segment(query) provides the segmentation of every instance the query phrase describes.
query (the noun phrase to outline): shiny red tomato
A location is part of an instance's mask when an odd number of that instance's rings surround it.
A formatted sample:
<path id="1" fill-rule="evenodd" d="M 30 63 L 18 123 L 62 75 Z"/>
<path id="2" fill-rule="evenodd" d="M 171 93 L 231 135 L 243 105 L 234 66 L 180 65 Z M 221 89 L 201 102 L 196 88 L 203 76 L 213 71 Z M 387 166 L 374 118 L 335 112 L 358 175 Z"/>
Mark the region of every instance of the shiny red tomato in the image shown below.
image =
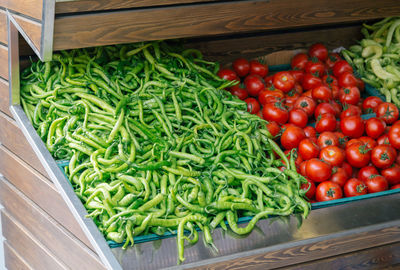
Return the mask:
<path id="1" fill-rule="evenodd" d="M 316 58 L 312 58 L 311 60 L 306 63 L 305 68 L 305 73 L 309 73 L 322 78 L 325 73 L 325 65 L 320 61 Z"/>
<path id="2" fill-rule="evenodd" d="M 332 92 L 329 88 L 329 87 L 322 85 L 312 89 L 312 98 L 318 102 L 329 102 L 332 98 Z"/>
<path id="3" fill-rule="evenodd" d="M 388 135 L 388 139 L 391 145 L 396 149 L 400 150 L 400 124 L 394 124 L 390 129 Z"/>
<path id="4" fill-rule="evenodd" d="M 348 140 L 348 141 L 345 146 L 345 148 L 347 148 L 351 145 L 356 143 L 360 144 L 364 144 L 363 143 L 360 139 L 356 138 L 352 139 Z M 366 145 L 367 149 L 368 149 L 368 148 Z"/>
<path id="5" fill-rule="evenodd" d="M 332 172 L 332 168 L 330 164 L 321 160 L 316 158 L 311 158 L 313 159 L 308 160 L 306 164 L 306 176 L 311 180 L 317 182 L 322 182 L 328 180 L 330 177 Z"/>
<path id="6" fill-rule="evenodd" d="M 342 167 L 346 172 L 349 177 L 351 177 L 353 173 L 353 169 L 351 165 L 349 163 L 345 162 L 343 162 Z"/>
<path id="7" fill-rule="evenodd" d="M 337 167 L 341 166 L 345 159 L 345 155 L 344 150 L 336 146 L 328 146 L 326 147 L 321 149 L 319 156 L 320 159 L 327 162 L 333 167 Z"/>
<path id="8" fill-rule="evenodd" d="M 289 122 L 292 123 L 297 126 L 302 128 L 306 127 L 308 121 L 308 117 L 307 113 L 303 110 L 298 108 L 295 108 L 289 112 Z"/>
<path id="9" fill-rule="evenodd" d="M 375 147 L 374 147 L 371 152 L 371 161 L 374 165 L 375 166 L 380 169 L 384 169 L 388 168 L 395 162 L 397 155 L 396 151 L 392 146 L 388 145 L 379 145 Z"/>
<path id="10" fill-rule="evenodd" d="M 365 166 L 367 167 L 360 168 L 360 170 L 358 172 L 357 178 L 365 182 L 371 175 L 375 175 L 379 174 L 378 170 L 373 166 Z"/>
<path id="11" fill-rule="evenodd" d="M 363 80 L 358 78 L 356 78 L 357 80 L 357 87 L 359 88 L 360 92 L 363 92 L 365 89 L 365 84 Z"/>
<path id="12" fill-rule="evenodd" d="M 356 116 L 360 116 L 361 114 L 362 113 L 360 108 L 354 105 L 350 104 L 344 104 L 343 106 L 343 110 L 340 114 L 340 119 L 343 119 L 344 117 L 356 115 Z"/>
<path id="13" fill-rule="evenodd" d="M 367 148 L 367 146 L 360 143 L 354 143 L 346 148 L 346 159 L 348 163 L 354 167 L 359 168 L 361 168 L 367 166 L 370 161 L 371 157 L 370 151 Z"/>
<path id="14" fill-rule="evenodd" d="M 343 168 L 334 167 L 331 178 L 329 180 L 339 185 L 339 186 L 343 187 L 349 178 L 349 176 Z"/>
<path id="15" fill-rule="evenodd" d="M 361 136 L 363 137 L 359 137 L 358 140 L 359 140 L 368 147 L 367 148 L 367 149 L 372 150 L 376 145 L 377 147 L 377 142 L 373 139 L 367 136 Z"/>
<path id="16" fill-rule="evenodd" d="M 315 128 L 318 133 L 321 133 L 327 131 L 335 131 L 336 129 L 336 119 L 334 115 L 329 113 L 325 113 L 318 116 L 316 121 Z"/>
<path id="17" fill-rule="evenodd" d="M 400 188 L 400 184 L 397 184 L 395 185 L 390 188 L 391 190 L 395 189 L 399 189 Z"/>
<path id="18" fill-rule="evenodd" d="M 344 87 L 340 89 L 339 94 L 339 99 L 342 104 L 348 104 L 357 105 L 360 100 L 360 96 L 361 97 L 359 89 L 355 86 L 347 86 L 349 87 Z"/>
<path id="19" fill-rule="evenodd" d="M 264 106 L 267 103 L 273 102 L 277 102 L 282 99 L 284 98 L 284 94 L 281 90 L 277 90 L 263 90 L 259 92 L 258 96 L 258 100 L 260 103 L 260 104 Z"/>
<path id="20" fill-rule="evenodd" d="M 337 78 L 339 78 L 340 74 L 347 71 L 353 73 L 353 68 L 346 62 L 348 61 L 342 60 L 338 60 L 333 67 L 333 75 Z"/>
<path id="21" fill-rule="evenodd" d="M 399 111 L 397 107 L 392 103 L 388 102 L 384 102 L 380 104 L 379 104 L 376 110 L 376 115 L 379 119 L 380 118 L 388 124 L 392 124 L 398 120 L 399 115 Z"/>
<path id="22" fill-rule="evenodd" d="M 365 183 L 368 188 L 368 192 L 371 193 L 379 192 L 384 191 L 388 189 L 388 183 L 386 179 L 383 176 L 379 175 L 372 175 L 367 179 L 366 179 Z"/>
<path id="23" fill-rule="evenodd" d="M 305 194 L 306 197 L 310 200 L 312 200 L 314 197 L 316 189 L 314 182 L 306 178 L 307 182 L 308 183 L 302 183 L 300 187 L 300 189 L 305 191 L 308 190 Z"/>
<path id="24" fill-rule="evenodd" d="M 332 97 L 333 99 L 338 101 L 339 99 L 339 94 L 340 90 L 339 86 L 335 85 L 331 85 L 330 88 L 332 92 Z"/>
<path id="25" fill-rule="evenodd" d="M 308 60 L 308 55 L 304 53 L 298 53 L 293 57 L 291 61 L 291 65 L 292 69 L 304 70 L 306 64 Z"/>
<path id="26" fill-rule="evenodd" d="M 237 75 L 233 70 L 229 69 L 220 69 L 217 74 L 220 78 L 225 79 L 231 81 L 235 80 L 240 81 L 240 80 Z"/>
<path id="27" fill-rule="evenodd" d="M 315 110 L 316 106 L 316 102 L 311 98 L 302 96 L 303 97 L 299 97 L 294 104 L 294 108 L 298 108 L 304 110 L 306 113 L 308 117 L 312 116 Z"/>
<path id="28" fill-rule="evenodd" d="M 326 132 L 321 133 L 319 137 L 318 136 L 317 144 L 321 149 L 328 146 L 339 146 L 339 142 L 338 138 L 335 134 L 335 133 L 328 131 L 324 131 Z"/>
<path id="29" fill-rule="evenodd" d="M 248 92 L 244 89 L 238 86 L 236 87 L 231 87 L 231 91 L 230 89 L 231 94 L 238 97 L 239 99 L 244 100 L 248 97 Z"/>
<path id="30" fill-rule="evenodd" d="M 363 135 L 364 131 L 364 124 L 362 118 L 359 116 L 347 116 L 349 117 L 344 117 L 340 122 L 340 128 L 343 134 L 352 138 L 358 138 Z"/>
<path id="31" fill-rule="evenodd" d="M 358 81 L 356 77 L 354 76 L 353 72 L 345 71 L 346 72 L 342 72 L 338 78 L 338 82 L 341 87 L 349 87 L 356 86 L 357 88 L 358 82 Z"/>
<path id="32" fill-rule="evenodd" d="M 369 119 L 365 122 L 365 131 L 368 136 L 374 139 L 376 139 L 378 138 L 385 132 L 386 124 L 383 120 L 379 118 L 374 117 Z M 400 136 L 399 138 L 399 144 L 400 142 Z"/>
<path id="33" fill-rule="evenodd" d="M 298 146 L 298 152 L 300 156 L 301 156 L 303 160 L 307 160 L 318 157 L 320 150 L 319 146 L 315 144 L 312 140 L 308 138 L 303 138 L 305 139 L 301 140 Z"/>
<path id="34" fill-rule="evenodd" d="M 270 75 L 265 77 L 264 76 L 264 80 L 268 88 L 269 87 L 273 86 L 273 79 L 274 75 Z"/>
<path id="35" fill-rule="evenodd" d="M 362 104 L 362 109 L 364 113 L 375 113 L 378 106 L 383 102 L 379 97 L 375 96 L 370 96 L 366 98 L 365 98 Z"/>
<path id="36" fill-rule="evenodd" d="M 322 85 L 322 79 L 317 76 L 312 75 L 314 74 L 306 73 L 303 78 L 302 85 L 303 89 L 305 90 L 309 90 L 319 86 Z"/>
<path id="37" fill-rule="evenodd" d="M 274 87 L 281 90 L 286 93 L 287 92 L 288 92 L 294 87 L 295 81 L 294 77 L 292 76 L 290 72 L 286 71 L 280 71 L 275 74 L 273 78 L 273 83 Z"/>
<path id="38" fill-rule="evenodd" d="M 274 139 L 279 133 L 280 133 L 281 129 L 279 125 L 274 121 L 269 121 L 266 125 L 266 126 L 268 130 Z"/>
<path id="39" fill-rule="evenodd" d="M 307 138 L 314 137 L 316 137 L 316 132 L 315 128 L 311 126 L 308 126 L 304 128 L 304 131 Z"/>
<path id="40" fill-rule="evenodd" d="M 384 176 L 390 186 L 398 184 L 400 184 L 400 166 L 397 164 L 393 164 L 392 166 L 386 169 L 381 170 L 381 175 Z"/>
<path id="41" fill-rule="evenodd" d="M 304 77 L 305 72 L 303 70 L 299 70 L 295 69 L 290 71 L 292 76 L 293 76 L 295 80 L 297 83 L 301 83 Z"/>
<path id="42" fill-rule="evenodd" d="M 304 176 L 306 176 L 306 170 L 305 172 L 306 164 L 307 160 L 303 160 L 303 161 L 300 165 L 299 167 L 300 171 L 299 173 Z"/>
<path id="43" fill-rule="evenodd" d="M 255 75 L 257 75 L 263 78 L 268 74 L 269 69 L 267 65 L 260 62 L 256 60 L 251 60 L 250 63 L 250 68 L 249 73 Z"/>
<path id="44" fill-rule="evenodd" d="M 252 96 L 256 97 L 261 91 L 265 90 L 265 85 L 263 80 L 260 76 L 256 75 L 249 75 L 245 78 L 244 83 L 245 87 L 249 95 Z"/>
<path id="45" fill-rule="evenodd" d="M 367 187 L 364 182 L 356 178 L 352 178 L 347 181 L 344 186 L 344 192 L 346 197 L 351 197 L 355 196 L 364 195 L 368 193 L 368 191 Z"/>
<path id="46" fill-rule="evenodd" d="M 341 60 L 342 60 L 341 56 L 337 53 L 330 53 L 329 52 L 328 57 L 325 62 L 325 63 L 329 69 L 332 69 L 336 62 L 340 61 Z"/>
<path id="47" fill-rule="evenodd" d="M 300 141 L 304 139 L 305 137 L 304 131 L 300 128 L 296 126 L 291 126 L 284 130 L 284 131 L 281 136 L 281 141 L 280 139 L 281 144 L 286 150 L 290 150 L 299 146 Z"/>
<path id="48" fill-rule="evenodd" d="M 318 202 L 325 201 L 327 201 L 339 199 L 343 197 L 343 192 L 340 186 L 337 184 L 330 181 L 326 181 L 321 183 L 317 186 L 316 191 L 315 197 Z"/>
<path id="49" fill-rule="evenodd" d="M 311 57 L 315 57 L 321 61 L 323 61 L 327 60 L 328 56 L 328 51 L 326 47 L 322 44 L 320 43 L 316 43 L 312 45 L 311 45 L 308 51 L 308 53 L 310 56 Z"/>
<path id="50" fill-rule="evenodd" d="M 243 58 L 237 58 L 232 64 L 232 66 L 234 70 L 239 77 L 244 77 L 249 74 L 250 68 L 250 64 L 248 60 Z"/>
<path id="51" fill-rule="evenodd" d="M 257 114 L 260 110 L 260 105 L 256 98 L 252 98 L 251 97 L 244 100 L 247 104 L 247 111 L 251 113 L 252 114 Z"/>
<path id="52" fill-rule="evenodd" d="M 325 102 L 317 105 L 315 109 L 314 114 L 315 119 L 317 119 L 319 115 L 328 113 L 334 115 L 336 114 L 336 111 L 333 105 L 329 103 Z"/>
<path id="53" fill-rule="evenodd" d="M 284 108 L 282 104 L 277 102 L 278 103 L 269 103 L 265 104 L 262 110 L 263 118 L 268 121 L 274 121 L 278 123 L 279 124 L 284 124 L 288 121 L 289 115 L 288 111 Z"/>

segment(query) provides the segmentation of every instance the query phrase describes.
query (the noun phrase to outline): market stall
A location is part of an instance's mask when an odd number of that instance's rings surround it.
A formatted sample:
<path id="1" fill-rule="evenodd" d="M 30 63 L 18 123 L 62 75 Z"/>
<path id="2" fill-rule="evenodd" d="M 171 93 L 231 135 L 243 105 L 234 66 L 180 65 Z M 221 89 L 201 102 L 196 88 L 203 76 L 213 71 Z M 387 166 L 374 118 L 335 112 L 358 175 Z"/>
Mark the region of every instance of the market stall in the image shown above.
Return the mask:
<path id="1" fill-rule="evenodd" d="M 323 42 L 330 50 L 341 47 L 349 48 L 364 37 L 361 33 L 362 23 L 372 23 L 386 17 L 400 14 L 396 1 L 374 2 L 323 1 L 318 3 L 290 1 L 165 1 L 64 1 L 57 2 L 43 0 L 30 7 L 14 2 L 6 3 L 0 14 L 3 23 L 0 34 L 1 63 L 9 63 L 1 71 L 0 164 L 2 216 L 7 268 L 14 269 L 24 265 L 39 269 L 51 266 L 56 269 L 73 268 L 104 269 L 156 269 L 169 267 L 194 268 L 291 267 L 295 268 L 358 265 L 382 267 L 399 264 L 399 193 L 394 189 L 353 200 L 347 198 L 331 203 L 314 204 L 308 217 L 300 199 L 291 207 L 293 215 L 279 217 L 282 212 L 270 212 L 279 216 L 259 220 L 254 229 L 243 237 L 233 232 L 232 219 L 226 219 L 231 229 L 215 228 L 210 241 L 208 229 L 198 231 L 199 239 L 207 239 L 190 246 L 173 231 L 167 238 L 164 233 L 152 234 L 154 238 L 144 237 L 143 242 L 137 239 L 132 247 L 122 247 L 123 241 L 114 234 L 103 237 L 104 230 L 88 216 L 87 204 L 81 182 L 73 182 L 73 166 L 68 152 L 46 132 L 52 132 L 51 124 L 39 128 L 40 113 L 48 110 L 35 109 L 34 99 L 42 100 L 49 95 L 37 89 L 34 96 L 27 96 L 34 77 L 47 79 L 62 74 L 63 56 L 73 60 L 77 74 L 68 83 L 76 83 L 75 94 L 87 97 L 89 92 L 79 93 L 78 86 L 89 86 L 81 78 L 91 70 L 112 86 L 111 70 L 101 74 L 101 57 L 96 58 L 95 68 L 79 66 L 80 52 L 103 54 L 99 49 L 77 50 L 70 54 L 64 50 L 137 42 L 178 39 L 170 43 L 183 45 L 181 51 L 162 48 L 161 54 L 181 59 L 185 65 L 203 72 L 196 79 L 208 76 L 209 87 L 229 88 L 229 81 L 225 86 L 216 75 L 203 69 L 215 60 L 228 67 L 238 57 L 253 59 L 266 56 L 268 66 L 290 63 L 293 55 L 318 42 Z M 108 57 L 117 61 L 114 68 L 123 74 L 127 59 L 143 53 L 146 61 L 170 80 L 179 75 L 170 73 L 176 67 L 161 68 L 167 64 L 157 56 L 158 42 L 110 47 Z M 176 108 L 188 103 L 188 94 L 176 94 L 181 103 L 165 103 L 167 114 L 162 109 L 145 119 L 158 119 L 164 131 L 143 128 L 139 133 L 151 139 L 153 132 L 162 139 L 153 138 L 155 143 L 165 147 L 161 134 L 171 138 L 182 134 L 170 134 L 168 126 L 171 112 L 175 112 L 178 119 L 181 115 Z M 109 93 L 101 99 L 92 98 L 91 111 L 97 111 L 93 104 L 115 115 L 107 121 L 115 124 L 124 120 L 124 113 L 134 100 L 114 102 L 112 98 L 104 102 L 109 94 L 119 98 L 120 93 L 100 83 L 96 85 Z M 193 173 L 191 167 L 217 164 L 214 159 L 200 158 L 191 152 L 178 166 L 190 166 L 179 173 L 168 163 L 160 160 L 159 166 L 173 174 Z M 148 195 L 143 204 L 136 206 L 141 212 L 153 208 L 144 203 L 150 197 L 152 202 L 164 200 L 162 188 L 163 177 L 160 174 L 161 190 Z M 103 146 L 120 153 L 133 147 L 126 144 L 115 150 L 110 145 L 119 130 L 111 130 Z M 199 228 L 210 225 L 198 216 L 209 212 L 187 203 L 186 209 L 197 209 Z M 354 48 L 347 51 L 348 60 L 359 58 L 364 48 Z M 229 94 L 223 94 L 226 106 L 244 105 Z M 201 65 L 190 57 L 196 48 L 203 54 Z M 39 58 L 53 64 L 37 64 L 35 68 L 25 69 Z M 299 177 L 294 166 L 294 177 L 287 166 L 287 175 L 282 181 Z M 71 141 L 69 146 L 85 154 L 85 149 Z M 285 183 L 295 189 L 289 198 L 296 198 L 298 190 L 292 182 Z M 139 172 L 143 169 L 128 160 L 126 164 Z M 179 159 L 183 154 L 169 150 L 169 155 Z M 249 160 L 260 164 L 256 156 L 248 155 Z M 95 142 L 101 143 L 101 135 L 95 132 Z M 114 48 L 120 49 L 118 58 L 113 58 Z M 213 126 L 216 135 L 219 129 L 208 122 L 206 112 L 206 125 Z M 161 107 L 156 98 L 166 94 L 161 92 L 152 98 Z M 254 215 L 257 211 L 246 206 L 246 210 Z M 60 151 L 53 151 L 51 145 L 60 146 Z M 153 71 L 152 80 L 159 78 L 159 74 Z M 151 216 L 138 223 L 146 225 Z M 147 47 L 154 51 L 154 56 L 149 56 Z M 58 108 L 62 110 L 68 103 L 60 103 Z M 53 129 L 55 138 L 61 130 Z M 198 194 L 199 190 L 191 187 L 191 192 Z M 221 122 L 222 129 L 230 123 Z M 73 134 L 85 141 L 85 136 Z M 177 195 L 180 204 L 186 202 Z M 102 224 L 112 225 L 112 219 Z M 140 126 L 140 122 L 132 122 L 134 126 Z M 61 65 L 56 68 L 55 61 L 59 61 Z M 96 86 L 90 86 L 97 95 Z M 200 199 L 190 200 L 201 204 Z M 81 153 L 75 157 L 80 162 Z M 256 173 L 250 169 L 248 175 Z"/>

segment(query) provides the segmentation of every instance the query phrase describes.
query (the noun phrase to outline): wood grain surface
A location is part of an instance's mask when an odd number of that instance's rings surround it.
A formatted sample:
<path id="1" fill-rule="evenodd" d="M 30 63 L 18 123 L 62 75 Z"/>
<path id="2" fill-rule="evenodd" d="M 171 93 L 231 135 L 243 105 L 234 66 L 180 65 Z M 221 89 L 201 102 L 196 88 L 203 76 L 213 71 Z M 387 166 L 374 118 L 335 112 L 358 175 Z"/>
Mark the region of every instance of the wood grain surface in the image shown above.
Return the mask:
<path id="1" fill-rule="evenodd" d="M 42 14 L 43 0 L 30 0 L 26 1 L 8 0 L 0 0 L 0 7 L 3 7 L 8 9 L 28 16 L 34 18 L 38 20 L 42 20 Z"/>
<path id="2" fill-rule="evenodd" d="M 20 191 L 53 218 L 67 230 L 69 231 L 85 244 L 91 248 L 91 244 L 84 233 L 56 188 L 48 179 L 44 177 L 19 158 L 3 146 L 0 145 L 0 172 Z"/>
<path id="3" fill-rule="evenodd" d="M 8 71 L 9 70 L 8 65 L 8 48 L 5 46 L 0 44 L 0 77 L 6 80 L 8 80 L 9 76 Z"/>
<path id="4" fill-rule="evenodd" d="M 27 264 L 27 262 L 22 258 L 20 254 L 18 254 L 16 250 L 11 246 L 10 245 L 8 241 L 4 241 L 3 243 L 4 251 L 4 255 L 5 267 L 9 270 L 33 270 L 33 268 Z"/>
<path id="5" fill-rule="evenodd" d="M 8 81 L 5 80 L 0 78 L 0 111 L 1 111 L 11 117 L 11 113 L 9 110 L 9 86 Z"/>
<path id="6" fill-rule="evenodd" d="M 72 0 L 70 1 L 64 1 L 56 2 L 55 10 L 56 14 L 63 13 L 84 12 L 89 11 L 108 10 L 125 9 L 142 7 L 159 6 L 171 5 L 184 4 L 196 3 L 215 2 L 222 1 L 220 0 L 77 0 Z"/>
<path id="7" fill-rule="evenodd" d="M 251 256 L 230 260 L 229 263 L 221 262 L 200 267 L 193 269 L 211 269 L 218 270 L 227 269 L 231 270 L 242 269 L 250 270 L 257 269 L 271 269 L 288 266 L 316 260 L 361 250 L 381 245 L 400 242 L 400 227 L 390 227 L 383 229 L 350 235 L 343 237 L 339 237 L 314 243 L 297 246 L 289 248 Z"/>
<path id="8" fill-rule="evenodd" d="M 66 230 L 60 224 L 47 214 L 33 202 L 18 190 L 10 183 L 3 178 L 0 181 L 0 186 L 1 202 L 7 212 L 33 235 L 63 263 L 71 269 L 105 269 L 96 254 L 74 236 Z"/>
<path id="9" fill-rule="evenodd" d="M 66 265 L 65 265 L 60 261 L 42 244 L 30 233 L 20 224 L 4 209 L 1 210 L 2 229 L 2 233 L 9 243 L 15 250 L 32 268 L 37 269 L 50 269 L 55 270 L 68 269 Z"/>
<path id="10" fill-rule="evenodd" d="M 32 148 L 29 144 L 22 132 L 17 125 L 15 121 L 4 113 L 0 112 L 0 125 L 1 129 L 0 136 L 0 142 L 8 149 L 19 157 L 44 176 L 49 178 L 46 172 Z"/>
<path id="11" fill-rule="evenodd" d="M 348 22 L 356 22 L 400 14 L 400 6 L 396 0 L 369 1 L 361 0 L 339 0 L 335 1 L 327 0 L 316 1 L 310 0 L 249 1 L 240 1 L 181 6 L 168 8 L 152 8 L 113 12 L 108 12 L 56 17 L 54 33 L 54 50 L 141 41 L 199 36 L 229 34 L 284 29 L 343 23 Z"/>
<path id="12" fill-rule="evenodd" d="M 7 16 L 5 11 L 4 10 L 0 10 L 0 43 L 2 43 L 6 45 L 8 44 L 7 24 Z"/>
<path id="13" fill-rule="evenodd" d="M 12 15 L 15 20 L 29 38 L 36 48 L 40 51 L 41 47 L 41 40 L 42 24 L 27 18 L 13 14 L 14 15 Z"/>

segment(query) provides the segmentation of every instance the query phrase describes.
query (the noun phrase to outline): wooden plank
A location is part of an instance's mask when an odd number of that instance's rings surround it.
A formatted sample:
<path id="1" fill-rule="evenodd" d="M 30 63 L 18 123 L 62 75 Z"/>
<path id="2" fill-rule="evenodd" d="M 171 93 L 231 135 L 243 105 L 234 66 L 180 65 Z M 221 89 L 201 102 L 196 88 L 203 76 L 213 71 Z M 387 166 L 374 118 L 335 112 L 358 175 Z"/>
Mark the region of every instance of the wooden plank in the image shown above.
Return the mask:
<path id="1" fill-rule="evenodd" d="M 40 51 L 41 47 L 41 40 L 42 24 L 32 20 L 13 14 L 12 16 L 25 33 L 29 38 L 37 49 Z"/>
<path id="2" fill-rule="evenodd" d="M 2 204 L 8 213 L 22 226 L 40 242 L 45 247 L 49 250 L 65 265 L 72 269 L 105 269 L 96 254 L 65 229 L 58 223 L 37 206 L 11 184 L 3 178 L 0 181 L 0 195 Z"/>
<path id="3" fill-rule="evenodd" d="M 36 170 L 46 177 L 49 178 L 46 172 L 32 148 L 29 144 L 22 132 L 17 125 L 15 121 L 0 111 L 0 141 L 4 146 L 22 159 Z"/>
<path id="4" fill-rule="evenodd" d="M 1 211 L 2 228 L 2 232 L 4 236 L 7 240 L 14 248 L 25 260 L 32 268 L 37 269 L 50 269 L 54 270 L 63 269 L 67 269 L 67 267 L 60 262 L 57 258 L 20 224 L 8 213 L 3 209 Z"/>
<path id="5" fill-rule="evenodd" d="M 220 0 L 77 0 L 71 0 L 65 1 L 56 2 L 55 10 L 56 14 L 64 13 L 83 12 L 91 11 L 108 10 L 125 9 L 142 7 L 161 6 L 183 4 L 198 3 L 213 2 L 222 1 Z"/>
<path id="6" fill-rule="evenodd" d="M 7 25 L 7 16 L 4 10 L 0 10 L 0 43 L 2 43 L 6 45 L 8 44 L 8 40 Z"/>
<path id="7" fill-rule="evenodd" d="M 59 193 L 51 182 L 33 169 L 23 161 L 3 146 L 0 145 L 0 172 L 20 191 L 48 214 L 85 244 L 91 248 L 91 244 L 84 233 Z"/>
<path id="8" fill-rule="evenodd" d="M 305 27 L 343 23 L 356 22 L 396 15 L 400 14 L 400 6 L 396 0 L 369 1 L 361 0 L 323 0 L 319 1 L 309 0 L 249 1 L 240 1 L 216 3 L 209 3 L 201 5 L 187 5 L 172 7 L 138 9 L 115 12 L 109 12 L 55 17 L 54 46 L 55 50 L 142 41 L 199 36 L 228 34 Z"/>
<path id="9" fill-rule="evenodd" d="M 6 0 L 0 0 L 0 6 L 27 16 L 40 20 L 42 19 L 43 0 L 32 0 L 26 1 Z"/>
<path id="10" fill-rule="evenodd" d="M 4 241 L 3 243 L 4 247 L 4 257 L 5 265 L 8 270 L 25 270 L 25 269 L 29 270 L 33 270 L 33 268 L 28 265 L 26 261 L 22 258 L 20 254 L 18 254 L 14 248 L 10 246 L 9 242 L 8 241 Z"/>
<path id="11" fill-rule="evenodd" d="M 9 86 L 8 82 L 3 79 L 0 78 L 0 110 L 9 116 L 12 117 L 11 113 L 9 110 Z"/>
<path id="12" fill-rule="evenodd" d="M 8 71 L 9 70 L 8 65 L 8 48 L 5 46 L 0 44 L 0 77 L 6 80 L 8 80 L 9 76 Z"/>
<path id="13" fill-rule="evenodd" d="M 315 261 L 297 265 L 290 267 L 284 269 L 289 270 L 302 270 L 306 269 L 310 270 L 313 269 L 317 270 L 324 269 L 343 269 L 344 267 L 347 269 L 388 269 L 392 266 L 399 266 L 400 262 L 400 242 L 381 246 L 345 254 L 341 256 L 335 256 L 327 259 Z M 395 269 L 400 269 L 398 268 L 392 268 Z"/>
<path id="14" fill-rule="evenodd" d="M 344 254 L 369 248 L 379 245 L 387 245 L 400 241 L 400 227 L 391 227 L 373 231 L 348 235 L 349 236 L 335 238 L 314 243 L 307 244 L 279 250 L 231 260 L 227 263 L 227 261 L 194 268 L 192 269 L 209 269 L 220 270 L 224 269 L 235 270 L 244 269 L 248 270 L 257 269 L 271 269 L 289 266 L 334 256 Z M 328 269 L 338 269 L 334 267 Z M 317 269 L 326 269 L 323 267 Z"/>

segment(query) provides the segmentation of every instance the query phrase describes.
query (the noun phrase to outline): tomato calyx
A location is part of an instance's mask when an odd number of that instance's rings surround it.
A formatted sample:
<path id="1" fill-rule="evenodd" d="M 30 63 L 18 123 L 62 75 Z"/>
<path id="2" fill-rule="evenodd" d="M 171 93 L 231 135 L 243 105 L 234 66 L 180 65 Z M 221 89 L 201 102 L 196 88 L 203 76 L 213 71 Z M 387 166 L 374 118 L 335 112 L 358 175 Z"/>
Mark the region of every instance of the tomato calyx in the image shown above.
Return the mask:
<path id="1" fill-rule="evenodd" d="M 326 191 L 326 195 L 329 197 L 332 197 L 333 198 L 336 192 L 335 191 L 333 188 L 329 188 L 329 189 L 330 190 Z"/>
<path id="2" fill-rule="evenodd" d="M 394 116 L 393 113 L 394 115 L 394 110 L 390 110 L 389 106 L 387 106 L 386 110 L 383 116 L 384 117 L 389 118 Z"/>
<path id="3" fill-rule="evenodd" d="M 365 144 L 363 144 L 359 146 L 359 151 L 361 154 L 365 154 L 372 150 L 373 149 L 369 148 L 367 143 Z"/>
<path id="4" fill-rule="evenodd" d="M 318 76 L 320 75 L 318 71 L 314 72 L 311 73 L 311 74 L 316 77 L 320 77 Z"/>
<path id="5" fill-rule="evenodd" d="M 381 154 L 380 159 L 381 160 L 386 161 L 384 160 L 389 160 L 390 158 L 386 152 L 385 152 Z"/>
<path id="6" fill-rule="evenodd" d="M 356 191 L 359 193 L 363 192 L 367 187 L 366 188 L 365 184 L 358 184 L 356 187 Z"/>
<path id="7" fill-rule="evenodd" d="M 277 108 L 282 109 L 286 109 L 283 104 L 281 100 L 280 102 L 276 102 L 275 105 Z"/>
<path id="8" fill-rule="evenodd" d="M 290 90 L 287 94 L 287 96 L 292 97 L 296 94 L 296 91 L 294 89 Z"/>
<path id="9" fill-rule="evenodd" d="M 319 61 L 319 59 L 318 58 L 314 56 L 315 57 L 311 57 L 310 61 L 313 63 L 318 63 Z"/>
<path id="10" fill-rule="evenodd" d="M 346 88 L 343 90 L 345 94 L 349 94 L 350 93 L 350 89 Z"/>
<path id="11" fill-rule="evenodd" d="M 381 175 L 375 174 L 371 174 L 368 178 L 371 179 L 379 176 Z"/>

